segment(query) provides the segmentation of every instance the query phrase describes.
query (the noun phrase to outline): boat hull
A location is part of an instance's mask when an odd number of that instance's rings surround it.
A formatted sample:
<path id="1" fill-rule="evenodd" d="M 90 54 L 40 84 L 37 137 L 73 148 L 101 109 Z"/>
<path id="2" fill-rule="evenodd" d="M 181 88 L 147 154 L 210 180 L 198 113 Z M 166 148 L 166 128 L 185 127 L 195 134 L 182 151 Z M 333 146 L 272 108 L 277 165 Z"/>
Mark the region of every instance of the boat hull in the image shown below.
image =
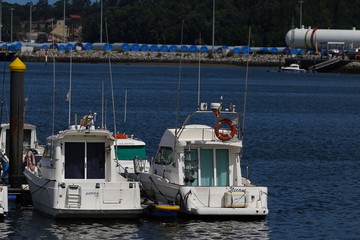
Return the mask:
<path id="1" fill-rule="evenodd" d="M 254 184 L 248 184 L 248 186 L 239 186 L 235 187 L 231 186 L 182 186 L 171 183 L 166 179 L 154 174 L 140 173 L 139 175 L 139 179 L 149 198 L 157 202 L 180 204 L 180 213 L 190 215 L 205 216 L 209 217 L 214 216 L 218 216 L 257 217 L 261 218 L 269 214 L 267 206 L 267 187 L 252 185 Z"/>
<path id="2" fill-rule="evenodd" d="M 55 218 L 119 218 L 130 219 L 137 218 L 143 213 L 143 209 L 140 204 L 140 194 L 138 182 L 122 182 L 80 181 L 76 182 L 76 180 L 61 182 L 61 183 L 54 180 L 44 179 L 38 176 L 25 168 L 24 173 L 28 181 L 29 187 L 32 197 L 34 209 L 48 216 Z"/>

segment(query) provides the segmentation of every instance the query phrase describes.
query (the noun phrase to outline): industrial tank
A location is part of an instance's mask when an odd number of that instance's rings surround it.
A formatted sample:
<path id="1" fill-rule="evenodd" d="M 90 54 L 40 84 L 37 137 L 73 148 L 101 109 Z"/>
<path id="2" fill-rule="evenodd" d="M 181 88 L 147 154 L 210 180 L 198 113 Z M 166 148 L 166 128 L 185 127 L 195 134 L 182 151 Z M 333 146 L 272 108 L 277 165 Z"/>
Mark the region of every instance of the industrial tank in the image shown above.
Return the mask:
<path id="1" fill-rule="evenodd" d="M 353 28 L 352 30 L 340 29 L 325 29 L 307 28 L 309 29 L 302 28 L 300 29 L 296 28 L 288 31 L 285 37 L 286 45 L 293 48 L 303 48 L 311 50 L 321 49 L 320 43 L 333 43 L 344 44 L 344 49 L 355 48 L 360 48 L 360 31 Z"/>

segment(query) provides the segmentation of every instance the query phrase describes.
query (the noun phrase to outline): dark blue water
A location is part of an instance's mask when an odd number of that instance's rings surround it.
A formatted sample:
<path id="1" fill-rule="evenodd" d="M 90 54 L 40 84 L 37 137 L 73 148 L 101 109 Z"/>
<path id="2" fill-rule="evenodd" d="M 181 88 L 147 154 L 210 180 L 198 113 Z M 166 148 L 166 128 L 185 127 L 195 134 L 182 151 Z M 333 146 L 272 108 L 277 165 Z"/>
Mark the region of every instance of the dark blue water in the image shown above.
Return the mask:
<path id="1" fill-rule="evenodd" d="M 357 239 L 360 233 L 359 209 L 360 191 L 357 185 L 360 178 L 359 168 L 360 104 L 360 77 L 356 75 L 328 74 L 288 74 L 269 72 L 263 68 L 249 68 L 243 163 L 251 168 L 251 181 L 269 187 L 269 214 L 266 220 L 257 222 L 181 220 L 168 223 L 144 218 L 134 222 L 112 221 L 56 221 L 45 218 L 32 211 L 13 207 L 9 215 L 0 225 L 0 237 L 16 239 L 222 239 Z M 116 115 L 116 131 L 131 133 L 147 142 L 149 155 L 153 155 L 164 130 L 168 127 L 176 125 L 177 91 L 180 84 L 180 119 L 184 120 L 187 113 L 195 110 L 198 100 L 198 66 L 182 66 L 179 79 L 180 66 L 132 65 L 112 65 Z M 74 64 L 72 75 L 72 111 L 79 113 L 79 118 L 91 111 L 98 113 L 98 123 L 101 124 L 102 100 L 102 82 L 105 82 L 106 122 L 109 129 L 113 129 L 109 66 L 105 64 Z M 43 144 L 52 131 L 53 64 L 27 63 L 25 94 L 29 98 L 26 108 L 26 122 L 38 125 L 38 137 Z M 231 67 L 201 66 L 201 102 L 217 102 L 222 95 L 225 103 L 233 101 L 241 113 L 244 108 L 245 68 Z M 68 126 L 68 103 L 65 99 L 69 88 L 69 64 L 58 63 L 56 67 L 55 110 L 54 125 L 56 132 Z M 124 103 L 125 89 L 128 95 L 126 124 L 124 124 Z M 9 85 L 9 75 L 6 74 L 6 89 Z"/>

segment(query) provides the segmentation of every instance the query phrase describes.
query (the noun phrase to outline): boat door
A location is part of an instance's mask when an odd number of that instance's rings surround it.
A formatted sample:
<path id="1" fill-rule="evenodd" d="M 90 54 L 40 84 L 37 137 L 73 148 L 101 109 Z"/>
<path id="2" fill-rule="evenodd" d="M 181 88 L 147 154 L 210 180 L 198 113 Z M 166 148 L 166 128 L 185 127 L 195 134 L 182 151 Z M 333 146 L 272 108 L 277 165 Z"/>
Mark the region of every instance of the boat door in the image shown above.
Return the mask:
<path id="1" fill-rule="evenodd" d="M 65 142 L 65 179 L 105 179 L 105 142 Z"/>
<path id="2" fill-rule="evenodd" d="M 185 185 L 190 186 L 229 186 L 229 149 L 206 149 L 198 148 L 196 149 L 192 149 L 189 151 L 185 151 Z"/>

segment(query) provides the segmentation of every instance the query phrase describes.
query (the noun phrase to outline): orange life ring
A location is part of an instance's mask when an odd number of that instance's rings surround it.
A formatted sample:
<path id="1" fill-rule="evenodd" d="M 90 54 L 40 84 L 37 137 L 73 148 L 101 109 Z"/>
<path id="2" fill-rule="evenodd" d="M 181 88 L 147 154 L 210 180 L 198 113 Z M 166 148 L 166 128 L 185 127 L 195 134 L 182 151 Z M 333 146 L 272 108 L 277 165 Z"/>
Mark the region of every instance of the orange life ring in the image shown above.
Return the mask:
<path id="1" fill-rule="evenodd" d="M 236 130 L 236 126 L 231 120 L 227 119 L 223 119 L 216 124 L 215 129 L 215 134 L 217 137 L 219 139 L 223 141 L 227 141 L 231 139 L 235 134 Z M 222 124 L 225 124 L 230 125 L 231 129 L 231 132 L 226 134 L 222 132 L 220 132 L 220 128 Z"/>
<path id="2" fill-rule="evenodd" d="M 36 165 L 35 161 L 35 157 L 32 151 L 31 150 L 27 152 L 24 159 L 26 161 L 27 167 L 31 172 L 35 172 L 35 165 Z"/>

